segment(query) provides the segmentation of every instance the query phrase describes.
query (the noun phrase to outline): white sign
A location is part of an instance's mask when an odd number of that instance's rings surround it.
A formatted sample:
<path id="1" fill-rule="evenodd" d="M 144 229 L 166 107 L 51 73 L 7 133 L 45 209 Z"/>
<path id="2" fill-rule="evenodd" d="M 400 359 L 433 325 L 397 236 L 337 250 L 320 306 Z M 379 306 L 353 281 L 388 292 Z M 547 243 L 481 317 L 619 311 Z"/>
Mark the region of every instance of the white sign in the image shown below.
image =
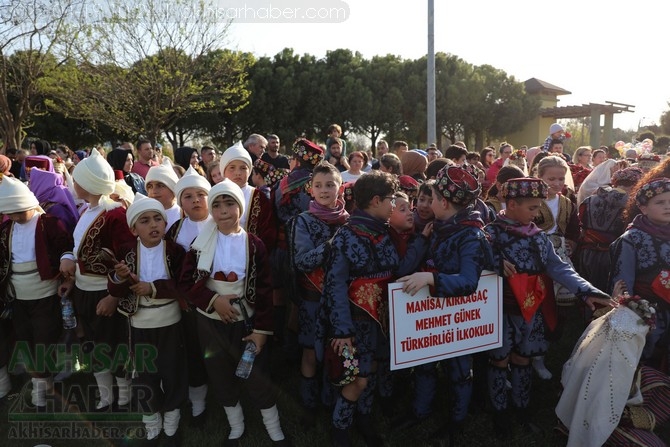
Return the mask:
<path id="1" fill-rule="evenodd" d="M 496 348 L 502 346 L 502 279 L 496 273 L 484 270 L 481 275 L 477 290 L 471 295 L 455 297 L 431 297 L 428 285 L 412 296 L 402 291 L 403 283 L 389 283 L 389 331 L 391 351 L 390 356 L 391 370 L 395 370 Z"/>

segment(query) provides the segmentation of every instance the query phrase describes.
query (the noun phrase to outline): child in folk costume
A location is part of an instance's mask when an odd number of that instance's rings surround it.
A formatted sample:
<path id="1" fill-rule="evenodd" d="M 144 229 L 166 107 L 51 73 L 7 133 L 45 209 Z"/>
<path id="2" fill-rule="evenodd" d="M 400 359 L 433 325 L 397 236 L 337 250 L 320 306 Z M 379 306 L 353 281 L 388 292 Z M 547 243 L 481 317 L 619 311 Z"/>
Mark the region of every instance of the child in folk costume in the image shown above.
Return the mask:
<path id="1" fill-rule="evenodd" d="M 240 217 L 245 213 L 245 196 L 238 185 L 227 179 L 212 187 L 208 196 L 208 205 L 212 220 L 207 223 L 192 245 L 192 249 L 187 255 L 182 272 L 180 286 L 190 300 L 197 308 L 198 330 L 202 351 L 212 353 L 205 358 L 205 363 L 215 398 L 223 405 L 231 430 L 224 445 L 236 446 L 245 429 L 243 410 L 239 402 L 242 382 L 235 374 L 236 367 L 248 340 L 256 344 L 256 357 L 250 374 L 246 381 L 246 387 L 253 402 L 261 411 L 263 422 L 274 445 L 290 445 L 281 428 L 276 403 L 276 395 L 269 378 L 270 353 L 266 347 L 267 337 L 272 335 L 272 308 L 268 254 L 263 242 L 255 235 L 244 230 L 240 224 Z"/>
<path id="2" fill-rule="evenodd" d="M 357 426 L 368 444 L 380 443 L 381 439 L 374 429 L 371 416 L 375 385 L 376 360 L 389 356 L 389 349 L 386 329 L 388 325 L 387 286 L 394 276 L 402 276 L 415 270 L 425 253 L 427 239 L 419 236 L 409 248 L 405 258 L 401 260 L 388 233 L 387 223 L 395 203 L 395 193 L 398 188 L 398 181 L 390 174 L 375 170 L 363 176 L 354 185 L 356 208 L 351 215 L 349 222 L 336 233 L 332 240 L 332 250 L 327 264 L 319 317 L 317 324 L 317 356 L 323 359 L 324 349 L 332 348 L 338 357 L 355 346 L 359 359 L 359 376 L 352 382 L 344 385 L 336 402 L 332 417 L 333 440 L 336 445 L 350 445 L 349 430 L 357 410 Z"/>
<path id="3" fill-rule="evenodd" d="M 577 241 L 579 237 L 579 223 L 576 206 L 566 196 L 562 194 L 568 178 L 572 178 L 566 161 L 557 156 L 547 156 L 541 160 L 538 166 L 538 178 L 542 179 L 548 186 L 547 195 L 541 206 L 535 223 L 541 230 L 545 231 L 562 261 L 572 265 L 571 256 L 575 252 Z M 561 307 L 570 306 L 576 304 L 576 297 L 565 287 L 561 284 L 555 282 L 554 287 L 555 301 L 561 315 L 545 319 L 548 327 L 552 332 L 563 323 L 559 320 L 563 318 Z M 545 367 L 543 356 L 533 357 L 533 367 L 541 379 L 550 380 L 553 374 Z M 545 315 L 556 315 L 556 306 L 552 303 L 546 301 L 544 310 Z"/>
<path id="4" fill-rule="evenodd" d="M 249 152 L 239 143 L 227 149 L 223 154 L 220 161 L 221 171 L 224 177 L 230 180 L 241 188 L 244 199 L 244 212 L 240 217 L 240 226 L 247 232 L 259 237 L 270 252 L 274 247 L 276 239 L 276 224 L 271 202 L 262 191 L 248 184 L 248 180 L 253 166 Z"/>
<path id="5" fill-rule="evenodd" d="M 600 186 L 595 193 L 585 199 L 579 206 L 579 214 L 581 229 L 576 265 L 580 275 L 602 290 L 607 290 L 610 271 L 609 247 L 625 230 L 625 221 L 622 214 L 629 199 L 629 192 L 643 176 L 642 171 L 636 167 L 630 167 L 617 171 L 611 175 L 611 185 Z"/>
<path id="6" fill-rule="evenodd" d="M 166 162 L 158 166 L 153 166 L 149 169 L 145 179 L 145 186 L 149 197 L 158 200 L 164 207 L 167 218 L 167 228 L 169 228 L 182 217 L 181 210 L 177 202 L 175 192 L 177 183 L 179 179 L 176 174 L 169 161 L 166 158 Z"/>
<path id="7" fill-rule="evenodd" d="M 121 203 L 113 201 L 110 197 L 115 188 L 115 177 L 111 167 L 98 151 L 93 150 L 91 155 L 78 163 L 73 172 L 74 188 L 78 197 L 89 204 L 81 216 L 74 231 L 74 251 L 64 253 L 61 257 L 60 270 L 66 280 L 74 279 L 74 288 L 61 287 L 60 294 L 70 294 L 86 340 L 98 344 L 106 344 L 113 353 L 122 336 L 125 326 L 124 318 L 116 311 L 118 300 L 107 292 L 107 277 L 111 268 L 99 259 L 101 248 L 106 248 L 115 253 L 122 245 L 135 240 L 127 225 L 125 214 L 126 210 Z M 120 368 L 116 371 L 111 371 L 98 364 L 93 364 L 94 374 L 100 394 L 100 400 L 96 407 L 101 410 L 112 405 L 115 401 L 113 390 L 113 373 L 117 374 L 116 380 L 118 387 L 118 405 L 126 405 L 130 398 L 130 382 Z"/>
<path id="8" fill-rule="evenodd" d="M 0 296 L 7 306 L 13 306 L 13 324 L 17 342 L 26 342 L 34 359 L 36 345 L 49 346 L 58 342 L 62 327 L 58 290 L 60 281 L 58 267 L 61 253 L 71 250 L 73 245 L 72 237 L 58 218 L 45 214 L 34 194 L 18 179 L 5 176 L 0 180 L 0 214 L 9 217 L 0 227 Z M 45 408 L 47 390 L 52 387 L 52 371 L 29 371 L 32 376 L 32 404 L 38 407 Z M 6 366 L 0 369 L 0 394 L 6 394 L 11 386 Z"/>
<path id="9" fill-rule="evenodd" d="M 475 207 L 481 189 L 478 180 L 463 168 L 454 166 L 446 166 L 439 171 L 433 189 L 432 208 L 435 216 L 428 254 L 422 271 L 399 279 L 404 284 L 403 290 L 413 295 L 426 285 L 431 286 L 433 296 L 444 297 L 464 296 L 475 292 L 483 269 L 491 268 L 492 258 L 491 248 L 483 231 L 484 221 Z M 443 362 L 447 366 L 452 402 L 450 423 L 436 435 L 448 435 L 450 444 L 454 446 L 454 439 L 462 429 L 472 394 L 472 355 L 466 355 L 449 359 Z M 412 417 L 417 420 L 427 417 L 431 411 L 431 406 L 436 390 L 437 376 L 434 363 L 416 367 L 416 392 Z"/>
<path id="10" fill-rule="evenodd" d="M 312 194 L 314 198 L 309 205 L 309 209 L 297 216 L 291 231 L 291 263 L 298 272 L 297 287 L 300 297 L 298 313 L 299 317 L 299 325 L 298 342 L 302 347 L 300 395 L 305 412 L 303 419 L 307 426 L 314 426 L 317 408 L 319 384 L 320 380 L 317 376 L 317 362 L 314 348 L 315 338 L 315 326 L 320 298 L 323 291 L 324 267 L 329 251 L 330 239 L 341 226 L 345 224 L 350 214 L 344 209 L 344 202 L 339 196 L 342 180 L 339 170 L 330 164 L 322 161 L 314 169 L 312 179 Z"/>
<path id="11" fill-rule="evenodd" d="M 432 208 L 432 204 L 433 196 L 432 187 L 434 180 L 428 180 L 420 185 L 418 195 L 416 206 L 414 209 L 414 220 L 415 230 L 421 233 L 427 224 L 433 221 L 434 215 Z"/>
<path id="12" fill-rule="evenodd" d="M 165 445 L 179 445 L 178 432 L 180 417 L 180 407 L 187 395 L 187 384 L 186 355 L 181 321 L 180 296 L 176 288 L 178 272 L 184 257 L 185 249 L 171 241 L 163 241 L 167 217 L 163 206 L 160 202 L 137 193 L 132 205 L 126 210 L 127 225 L 138 240 L 118 248 L 116 255 L 120 261 L 115 267 L 115 273 L 109 276 L 108 289 L 112 295 L 120 299 L 120 311 L 128 315 L 130 326 L 130 353 L 136 352 L 136 346 L 153 346 L 153 365 L 135 364 L 138 375 L 133 380 L 133 385 L 143 387 L 149 398 L 148 405 L 149 414 L 142 415 L 148 441 L 153 445 L 157 445 L 162 429 L 167 437 Z"/>
<path id="13" fill-rule="evenodd" d="M 503 346 L 490 352 L 490 363 L 488 373 L 489 394 L 494 411 L 494 426 L 497 436 L 504 438 L 510 436 L 510 425 L 507 382 L 508 365 L 511 371 L 511 406 L 517 411 L 521 424 L 533 429 L 528 411 L 532 380 L 531 357 L 545 354 L 546 342 L 544 335 L 544 320 L 539 308 L 545 297 L 547 287 L 551 287 L 550 279 L 561 283 L 593 309 L 595 304 L 615 305 L 607 295 L 579 277 L 569 264 L 563 262 L 555 252 L 548 236 L 533 223 L 548 192 L 548 187 L 541 179 L 522 178 L 508 180 L 502 187 L 502 194 L 507 208 L 500 212 L 495 221 L 485 227 L 493 249 L 494 265 L 503 279 Z"/>
<path id="14" fill-rule="evenodd" d="M 278 223 L 277 242 L 277 249 L 271 254 L 273 265 L 273 295 L 275 322 L 275 333 L 278 340 L 285 338 L 284 342 L 285 346 L 290 348 L 293 341 L 288 337 L 283 337 L 284 320 L 288 320 L 288 326 L 292 326 L 291 322 L 296 321 L 297 308 L 292 306 L 288 317 L 286 317 L 286 306 L 290 301 L 299 303 L 299 298 L 291 295 L 297 293 L 284 287 L 286 278 L 293 278 L 296 272 L 289 269 L 287 236 L 291 220 L 309 209 L 312 197 L 309 189 L 313 168 L 324 159 L 324 153 L 320 146 L 304 138 L 296 141 L 292 147 L 293 155 L 289 163 L 291 170 L 286 176 L 281 179 L 272 194 L 271 200 L 275 210 Z"/>
<path id="15" fill-rule="evenodd" d="M 634 200 L 641 214 L 635 216 L 627 231 L 610 246 L 612 265 L 610 284 L 623 280 L 627 290 L 648 300 L 657 307 L 657 315 L 655 327 L 648 334 L 641 360 L 654 368 L 661 368 L 670 354 L 670 349 L 667 341 L 670 328 L 670 178 L 657 178 L 639 186 L 631 192 L 631 200 Z"/>
<path id="16" fill-rule="evenodd" d="M 267 198 L 271 200 L 271 193 L 279 181 L 289 173 L 289 170 L 285 168 L 278 168 L 271 164 L 261 159 L 255 159 L 251 179 L 254 186 L 259 189 L 265 194 Z"/>
<path id="17" fill-rule="evenodd" d="M 198 173 L 192 166 L 185 173 L 178 181 L 175 188 L 177 203 L 186 216 L 172 225 L 165 236 L 166 240 L 173 241 L 180 245 L 185 251 L 189 251 L 192 243 L 212 218 L 208 209 L 208 194 L 211 188 L 210 184 L 207 179 Z M 187 303 L 187 308 L 182 313 L 182 324 L 184 332 L 188 368 L 189 396 L 192 406 L 192 414 L 191 425 L 198 428 L 203 426 L 206 420 L 206 406 L 207 384 L 208 378 L 197 330 L 197 316 L 196 307 L 191 303 Z"/>

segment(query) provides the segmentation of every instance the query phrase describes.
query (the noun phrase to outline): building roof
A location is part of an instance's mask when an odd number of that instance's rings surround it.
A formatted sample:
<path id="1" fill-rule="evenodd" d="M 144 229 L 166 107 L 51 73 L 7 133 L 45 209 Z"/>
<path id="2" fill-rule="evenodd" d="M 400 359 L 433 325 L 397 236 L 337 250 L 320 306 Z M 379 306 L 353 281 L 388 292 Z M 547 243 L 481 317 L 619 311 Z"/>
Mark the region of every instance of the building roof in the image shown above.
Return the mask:
<path id="1" fill-rule="evenodd" d="M 556 94 L 556 96 L 563 95 L 571 94 L 571 92 L 566 90 L 562 88 L 536 78 L 530 78 L 524 82 L 526 93 L 534 93 L 547 92 Z"/>
<path id="2" fill-rule="evenodd" d="M 557 119 L 562 118 L 577 118 L 590 117 L 592 112 L 597 110 L 600 114 L 609 113 L 613 114 L 625 112 L 635 112 L 631 108 L 635 107 L 634 105 L 617 103 L 610 101 L 605 101 L 606 104 L 591 103 L 587 104 L 568 106 L 546 108 L 540 110 L 540 115 L 544 117 L 552 117 Z"/>

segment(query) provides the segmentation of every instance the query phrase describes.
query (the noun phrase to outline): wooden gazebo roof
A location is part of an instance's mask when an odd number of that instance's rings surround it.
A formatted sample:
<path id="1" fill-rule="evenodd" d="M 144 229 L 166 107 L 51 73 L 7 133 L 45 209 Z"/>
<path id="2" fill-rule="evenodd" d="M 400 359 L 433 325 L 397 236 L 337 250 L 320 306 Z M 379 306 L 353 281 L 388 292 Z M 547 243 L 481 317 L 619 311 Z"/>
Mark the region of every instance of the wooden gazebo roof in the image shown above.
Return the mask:
<path id="1" fill-rule="evenodd" d="M 581 118 L 591 116 L 592 111 L 597 111 L 602 114 L 613 114 L 625 112 L 633 112 L 634 105 L 624 104 L 605 100 L 606 104 L 593 103 L 571 106 L 566 106 L 546 108 L 540 110 L 540 115 L 543 117 L 550 117 L 558 119 L 563 118 Z"/>

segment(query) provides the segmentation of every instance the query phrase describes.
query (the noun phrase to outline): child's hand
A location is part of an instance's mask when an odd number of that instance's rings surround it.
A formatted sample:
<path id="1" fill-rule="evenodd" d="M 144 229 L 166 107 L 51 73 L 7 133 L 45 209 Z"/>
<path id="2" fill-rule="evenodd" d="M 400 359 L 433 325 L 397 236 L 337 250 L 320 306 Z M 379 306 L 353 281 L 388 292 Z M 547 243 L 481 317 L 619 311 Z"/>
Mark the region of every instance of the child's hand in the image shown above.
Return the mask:
<path id="1" fill-rule="evenodd" d="M 232 295 L 219 295 L 214 302 L 213 307 L 224 323 L 231 323 L 236 321 L 239 314 L 239 311 L 233 307 L 229 300 L 237 298 L 237 296 L 230 294 Z"/>
<path id="2" fill-rule="evenodd" d="M 434 277 L 432 273 L 428 272 L 418 272 L 398 279 L 399 282 L 403 282 L 403 291 L 413 296 L 422 288 L 427 285 L 434 285 Z"/>
<path id="3" fill-rule="evenodd" d="M 96 314 L 102 316 L 109 317 L 113 316 L 116 311 L 118 303 L 118 298 L 108 295 L 99 301 L 96 307 Z"/>
<path id="4" fill-rule="evenodd" d="M 615 283 L 613 288 L 612 295 L 613 297 L 617 297 L 625 295 L 629 294 L 628 293 L 626 284 L 624 280 L 620 280 Z"/>
<path id="5" fill-rule="evenodd" d="M 504 274 L 505 277 L 513 276 L 512 275 L 517 273 L 514 264 L 506 260 L 503 260 Z"/>
<path id="6" fill-rule="evenodd" d="M 129 278 L 131 273 L 130 269 L 125 263 L 125 261 L 120 261 L 119 263 L 114 266 L 115 272 L 117 278 L 123 281 L 125 281 Z"/>
<path id="7" fill-rule="evenodd" d="M 604 298 L 593 296 L 588 296 L 585 301 L 586 304 L 593 312 L 596 308 L 596 304 L 601 306 L 614 308 L 618 307 L 618 303 L 611 298 Z"/>
<path id="8" fill-rule="evenodd" d="M 257 347 L 255 352 L 257 356 L 260 353 L 267 340 L 267 335 L 259 333 L 253 332 L 241 340 L 246 341 L 253 341 Z"/>
<path id="9" fill-rule="evenodd" d="M 137 296 L 152 296 L 153 292 L 153 289 L 150 282 L 139 282 L 134 284 L 129 287 L 132 292 Z"/>
<path id="10" fill-rule="evenodd" d="M 427 238 L 432 234 L 433 224 L 433 222 L 428 222 L 430 223 L 427 223 L 424 229 L 421 234 Z"/>
<path id="11" fill-rule="evenodd" d="M 61 283 L 58 290 L 59 296 L 69 295 L 69 294 L 74 286 L 74 276 L 70 279 L 66 280 Z"/>
<path id="12" fill-rule="evenodd" d="M 60 266 L 59 270 L 63 276 L 64 280 L 74 279 L 75 275 L 76 266 L 75 261 L 68 259 L 64 259 L 60 261 Z"/>
<path id="13" fill-rule="evenodd" d="M 344 346 L 353 347 L 353 340 L 350 336 L 349 338 L 335 338 L 331 340 L 331 345 L 333 349 L 338 355 L 342 355 L 342 351 L 346 347 Z"/>

